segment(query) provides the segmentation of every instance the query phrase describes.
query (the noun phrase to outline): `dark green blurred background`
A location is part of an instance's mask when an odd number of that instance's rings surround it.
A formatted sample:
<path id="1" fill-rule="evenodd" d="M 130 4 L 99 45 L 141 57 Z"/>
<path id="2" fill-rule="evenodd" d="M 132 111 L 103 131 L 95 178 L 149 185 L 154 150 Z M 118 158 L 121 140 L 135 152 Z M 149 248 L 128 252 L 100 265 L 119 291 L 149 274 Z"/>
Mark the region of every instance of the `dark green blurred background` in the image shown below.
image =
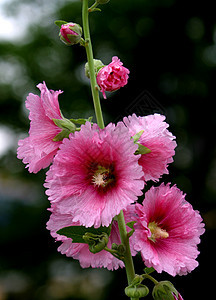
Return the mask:
<path id="1" fill-rule="evenodd" d="M 38 93 L 36 85 L 44 80 L 50 89 L 65 91 L 58 97 L 64 115 L 76 118 L 94 115 L 88 80 L 84 76 L 85 51 L 81 46 L 66 47 L 58 39 L 58 27 L 53 24 L 56 19 L 60 19 L 81 23 L 81 1 L 51 0 L 0 0 L 0 7 L 0 300 L 21 300 L 117 299 L 126 299 L 123 290 L 126 284 L 125 272 L 121 270 L 113 272 L 91 269 L 82 270 L 77 262 L 63 256 L 57 252 L 58 245 L 50 236 L 45 227 L 50 215 L 46 210 L 50 205 L 44 193 L 43 185 L 46 169 L 35 175 L 28 173 L 21 161 L 16 158 L 17 139 L 25 137 L 29 128 L 28 113 L 24 105 L 25 99 L 29 92 Z M 201 253 L 199 257 L 200 266 L 187 276 L 171 278 L 165 274 L 155 274 L 158 280 L 169 279 L 174 283 L 185 299 L 212 298 L 214 281 L 211 277 L 215 267 L 216 197 L 216 145 L 215 138 L 216 120 L 215 116 L 216 56 L 216 19 L 212 1 L 156 0 L 111 0 L 108 5 L 104 5 L 102 13 L 91 14 L 91 30 L 95 57 L 108 64 L 114 55 L 118 56 L 130 70 L 130 78 L 127 86 L 109 96 L 107 100 L 102 100 L 102 106 L 106 123 L 120 120 L 123 116 L 135 113 L 142 115 L 158 112 L 166 115 L 171 130 L 177 138 L 178 146 L 176 150 L 175 162 L 169 168 L 171 174 L 163 176 L 162 180 L 171 182 L 187 193 L 187 200 L 200 211 L 205 221 L 207 230 L 199 247 Z M 139 256 L 135 260 L 136 272 L 142 272 L 143 265 Z"/>

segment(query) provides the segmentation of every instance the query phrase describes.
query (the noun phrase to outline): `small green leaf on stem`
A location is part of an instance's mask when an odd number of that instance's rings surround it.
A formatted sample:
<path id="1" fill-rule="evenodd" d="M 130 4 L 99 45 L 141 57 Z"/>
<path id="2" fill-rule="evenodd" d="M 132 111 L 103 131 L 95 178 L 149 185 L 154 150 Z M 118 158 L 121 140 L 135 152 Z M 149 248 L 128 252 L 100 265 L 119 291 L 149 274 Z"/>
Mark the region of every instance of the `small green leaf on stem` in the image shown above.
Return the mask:
<path id="1" fill-rule="evenodd" d="M 148 268 L 147 266 L 144 270 L 144 271 L 146 274 L 150 274 L 154 272 L 156 270 L 152 267 Z"/>
<path id="2" fill-rule="evenodd" d="M 57 231 L 58 234 L 63 235 L 69 238 L 71 238 L 73 243 L 86 243 L 86 242 L 83 238 L 83 236 L 87 233 L 91 233 L 97 235 L 101 235 L 102 233 L 106 233 L 109 237 L 111 230 L 111 226 L 107 227 L 101 227 L 97 228 L 97 229 L 93 227 L 89 227 L 87 228 L 83 226 L 67 226 L 69 227 L 65 227 Z"/>

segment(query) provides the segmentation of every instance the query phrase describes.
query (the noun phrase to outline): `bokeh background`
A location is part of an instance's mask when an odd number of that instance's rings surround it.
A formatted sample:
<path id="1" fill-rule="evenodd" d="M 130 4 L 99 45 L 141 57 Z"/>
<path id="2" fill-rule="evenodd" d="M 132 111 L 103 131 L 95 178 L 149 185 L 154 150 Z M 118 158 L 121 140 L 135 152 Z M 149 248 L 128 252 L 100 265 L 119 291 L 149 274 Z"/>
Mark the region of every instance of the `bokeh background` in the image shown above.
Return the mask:
<path id="1" fill-rule="evenodd" d="M 81 269 L 77 261 L 65 257 L 56 251 L 58 246 L 50 236 L 45 225 L 49 218 L 48 203 L 43 186 L 46 170 L 30 175 L 22 163 L 16 157 L 17 140 L 26 136 L 29 128 L 28 113 L 24 104 L 29 92 L 38 93 L 36 85 L 44 80 L 50 89 L 64 91 L 59 100 L 63 114 L 72 118 L 94 116 L 88 79 L 84 77 L 85 51 L 81 46 L 67 47 L 58 40 L 58 28 L 53 22 L 58 19 L 81 23 L 81 0 L 75 0 L 33 0 L 0 0 L 0 300 L 61 300 L 78 299 L 93 300 L 111 299 L 126 299 L 123 290 L 126 284 L 126 278 L 124 270 L 113 272 L 102 269 Z M 135 113 L 144 115 L 156 112 L 165 114 L 171 130 L 176 137 L 178 145 L 174 162 L 169 168 L 170 174 L 162 177 L 161 181 L 176 183 L 187 195 L 187 200 L 200 211 L 206 224 L 206 231 L 199 246 L 201 253 L 198 258 L 200 266 L 187 276 L 172 278 L 164 273 L 156 275 L 157 280 L 172 280 L 185 299 L 212 298 L 214 283 L 215 256 L 216 208 L 216 145 L 215 133 L 216 125 L 215 111 L 216 45 L 216 20 L 213 5 L 214 1 L 154 0 L 112 0 L 102 7 L 103 13 L 92 13 L 90 21 L 95 58 L 100 59 L 107 65 L 116 54 L 130 70 L 130 78 L 127 86 L 116 92 L 108 95 L 108 100 L 102 100 L 102 106 L 106 123 L 119 121 L 123 116 Z M 136 272 L 142 272 L 143 266 L 139 256 L 135 260 Z"/>

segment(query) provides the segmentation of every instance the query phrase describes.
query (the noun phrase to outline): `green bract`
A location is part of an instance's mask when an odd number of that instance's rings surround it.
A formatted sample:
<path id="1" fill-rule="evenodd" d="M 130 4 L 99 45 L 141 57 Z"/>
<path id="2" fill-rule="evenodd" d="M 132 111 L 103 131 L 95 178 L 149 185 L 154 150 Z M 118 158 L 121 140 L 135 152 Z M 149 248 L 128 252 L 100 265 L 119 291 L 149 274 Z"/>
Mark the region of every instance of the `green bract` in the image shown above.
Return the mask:
<path id="1" fill-rule="evenodd" d="M 155 285 L 153 291 L 152 290 L 152 295 L 154 300 L 173 300 L 175 299 L 173 295 L 176 295 L 178 298 L 178 293 L 177 291 L 171 282 L 167 281 L 160 281 L 162 282 L 157 282 L 159 283 Z"/>
<path id="2" fill-rule="evenodd" d="M 94 59 L 94 66 L 95 76 L 97 76 L 97 75 L 100 70 L 100 69 L 104 67 L 104 65 L 101 60 Z M 90 77 L 89 66 L 88 61 L 85 65 L 85 74 L 89 79 Z"/>
<path id="3" fill-rule="evenodd" d="M 125 288 L 125 293 L 128 297 L 133 298 L 141 298 L 147 296 L 149 292 L 149 290 L 147 286 L 141 284 L 138 286 L 129 286 Z"/>
<path id="4" fill-rule="evenodd" d="M 93 253 L 97 253 L 101 251 L 106 247 L 109 240 L 109 236 L 104 232 L 101 233 L 103 234 L 95 234 L 90 232 L 86 232 L 84 236 L 83 237 L 84 241 L 89 245 L 89 251 Z"/>
<path id="5" fill-rule="evenodd" d="M 134 141 L 134 143 L 138 145 L 138 149 L 135 152 L 136 156 L 138 154 L 146 154 L 151 152 L 151 150 L 145 146 L 139 143 L 138 142 L 138 141 L 143 133 L 145 131 L 143 130 L 140 131 L 133 136 L 132 137 Z"/>
<path id="6" fill-rule="evenodd" d="M 69 120 L 65 118 L 61 119 L 53 119 L 53 121 L 55 124 L 57 126 L 62 129 L 62 131 L 54 137 L 53 141 L 61 141 L 65 138 L 68 138 L 70 133 L 74 133 L 76 131 L 76 127 L 74 123 Z"/>

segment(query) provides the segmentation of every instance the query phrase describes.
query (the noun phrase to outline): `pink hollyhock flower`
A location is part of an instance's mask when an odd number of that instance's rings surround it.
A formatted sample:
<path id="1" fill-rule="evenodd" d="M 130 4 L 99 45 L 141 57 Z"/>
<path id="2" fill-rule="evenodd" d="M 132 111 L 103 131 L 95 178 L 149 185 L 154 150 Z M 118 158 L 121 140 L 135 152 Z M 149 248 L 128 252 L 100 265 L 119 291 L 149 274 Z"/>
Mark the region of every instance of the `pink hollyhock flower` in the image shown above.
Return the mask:
<path id="1" fill-rule="evenodd" d="M 123 67 L 123 64 L 117 56 L 112 57 L 112 62 L 108 65 L 101 68 L 97 75 L 97 82 L 100 88 L 104 98 L 106 99 L 105 91 L 114 91 L 119 89 L 127 84 L 129 71 L 127 68 Z"/>
<path id="2" fill-rule="evenodd" d="M 202 219 L 198 211 L 194 211 L 191 205 L 185 200 L 185 195 L 175 186 L 171 186 L 162 184 L 158 187 L 153 187 L 145 194 L 145 198 L 142 205 L 136 203 L 135 210 L 137 216 L 135 219 L 137 222 L 134 226 L 135 231 L 131 238 L 131 242 L 135 251 L 141 251 L 142 259 L 147 267 L 154 267 L 157 272 L 165 271 L 174 277 L 177 274 L 184 275 L 190 272 L 198 266 L 198 262 L 195 260 L 200 252 L 197 249 L 197 244 L 200 243 L 200 235 L 204 233 L 204 224 L 202 223 Z"/>
<path id="3" fill-rule="evenodd" d="M 82 268 L 86 268 L 90 267 L 95 268 L 99 268 L 103 267 L 109 270 L 118 269 L 119 267 L 124 268 L 124 263 L 120 260 L 116 258 L 108 252 L 104 250 L 94 254 L 89 251 L 89 245 L 82 243 L 72 243 L 72 239 L 62 235 L 55 233 L 62 228 L 69 226 L 79 226 L 81 222 L 73 222 L 73 217 L 69 214 L 61 214 L 55 209 L 55 205 L 50 209 L 52 212 L 50 219 L 47 223 L 47 229 L 50 230 L 51 235 L 58 241 L 62 242 L 58 249 L 58 251 L 67 256 L 79 260 L 80 264 Z M 111 233 L 107 247 L 110 248 L 112 247 L 112 243 L 121 244 L 117 221 L 113 221 L 112 226 Z M 136 255 L 136 251 L 132 250 L 132 255 Z"/>
<path id="4" fill-rule="evenodd" d="M 29 118 L 31 120 L 30 125 L 29 136 L 23 140 L 19 140 L 18 144 L 17 157 L 23 160 L 23 162 L 29 170 L 31 172 L 36 173 L 43 168 L 46 168 L 52 162 L 53 158 L 57 151 L 61 142 L 54 142 L 53 139 L 56 135 L 60 133 L 62 129 L 55 125 L 52 119 L 62 119 L 61 113 L 59 108 L 58 95 L 63 91 L 56 91 L 48 90 L 44 81 L 44 83 L 37 84 L 37 86 L 41 92 L 41 96 L 35 95 L 31 93 L 28 96 L 26 102 L 26 108 L 30 111 Z"/>
<path id="5" fill-rule="evenodd" d="M 79 221 L 82 225 L 89 227 L 93 226 L 97 227 L 101 226 L 108 226 L 111 222 L 113 217 L 117 215 L 131 203 L 137 200 L 137 196 L 142 195 L 142 190 L 144 186 L 142 169 L 138 163 L 139 155 L 133 155 L 137 148 L 130 136 L 127 129 L 122 122 L 115 125 L 110 123 L 105 129 L 101 129 L 95 124 L 92 128 L 91 123 L 87 122 L 81 128 L 80 132 L 76 132 L 67 139 L 64 139 L 49 171 L 48 171 L 45 185 L 48 189 L 47 194 L 51 203 L 55 203 L 58 210 L 63 214 L 69 214 L 73 215 L 73 222 Z"/>
<path id="6" fill-rule="evenodd" d="M 140 138 L 137 142 L 147 147 L 152 152 L 144 154 L 140 157 L 139 162 L 143 169 L 144 175 L 144 180 L 147 181 L 149 180 L 158 181 L 162 174 L 168 174 L 167 168 L 169 163 L 173 162 L 173 157 L 175 153 L 176 142 L 174 141 L 175 137 L 167 130 L 168 124 L 164 122 L 165 116 L 157 114 L 145 116 L 146 117 L 137 117 L 134 113 L 132 116 L 126 117 L 123 120 L 125 124 L 128 128 L 130 132 L 131 136 L 133 136 L 142 130 L 144 131 Z"/>

